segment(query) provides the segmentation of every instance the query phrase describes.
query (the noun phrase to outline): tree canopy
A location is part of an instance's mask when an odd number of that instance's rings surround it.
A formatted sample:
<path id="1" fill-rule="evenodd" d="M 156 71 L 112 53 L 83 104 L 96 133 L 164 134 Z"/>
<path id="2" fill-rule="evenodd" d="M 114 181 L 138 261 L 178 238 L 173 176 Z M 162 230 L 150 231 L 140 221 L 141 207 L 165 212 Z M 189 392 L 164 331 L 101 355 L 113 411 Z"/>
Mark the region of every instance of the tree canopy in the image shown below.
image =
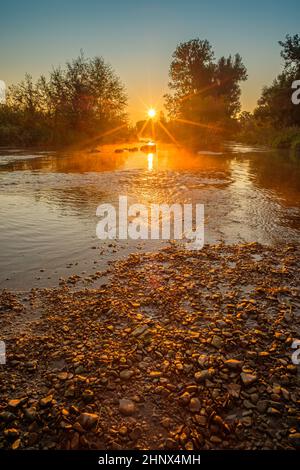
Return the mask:
<path id="1" fill-rule="evenodd" d="M 23 143 L 67 143 L 97 136 L 113 127 L 126 123 L 126 113 L 127 97 L 122 83 L 110 65 L 106 63 L 102 57 L 87 58 L 81 53 L 76 59 L 66 63 L 64 68 L 59 67 L 52 70 L 48 78 L 41 76 L 35 83 L 30 75 L 26 75 L 24 80 L 8 89 L 6 105 L 1 108 L 0 115 L 0 136 L 5 139 L 5 134 L 13 133 Z"/>
<path id="2" fill-rule="evenodd" d="M 284 59 L 283 70 L 274 80 L 272 84 L 263 88 L 261 97 L 258 101 L 258 105 L 254 112 L 254 118 L 262 123 L 268 124 L 277 128 L 281 128 L 293 126 L 300 126 L 300 106 L 296 106 L 291 100 L 292 92 L 292 84 L 295 80 L 300 79 L 300 36 L 297 34 L 293 36 L 287 35 L 284 41 L 278 41 L 282 48 L 281 57 Z"/>
<path id="3" fill-rule="evenodd" d="M 166 106 L 169 112 L 170 117 L 193 118 L 201 121 L 214 120 L 214 113 L 207 114 L 208 110 L 213 108 L 215 111 L 215 120 L 219 120 L 223 118 L 235 118 L 240 108 L 240 82 L 246 80 L 247 76 L 246 69 L 239 54 L 234 56 L 222 57 L 218 60 L 215 60 L 215 55 L 211 45 L 207 40 L 193 39 L 189 41 L 179 44 L 172 56 L 173 58 L 170 67 L 169 75 L 170 79 L 169 84 L 170 93 L 166 95 Z"/>

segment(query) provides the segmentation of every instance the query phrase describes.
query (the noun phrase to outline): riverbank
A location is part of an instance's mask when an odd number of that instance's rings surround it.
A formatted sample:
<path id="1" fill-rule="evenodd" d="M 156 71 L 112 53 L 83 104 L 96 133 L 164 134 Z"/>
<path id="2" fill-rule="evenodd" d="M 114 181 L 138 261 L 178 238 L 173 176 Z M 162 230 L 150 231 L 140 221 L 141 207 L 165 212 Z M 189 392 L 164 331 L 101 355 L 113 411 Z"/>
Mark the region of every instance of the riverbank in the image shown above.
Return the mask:
<path id="1" fill-rule="evenodd" d="M 1 394 L 0 401 L 0 448 L 27 449 L 133 449 L 294 449 L 300 443 L 299 380 L 299 367 L 291 362 L 293 340 L 300 337 L 299 247 L 283 245 L 273 248 L 251 243 L 242 245 L 226 245 L 207 246 L 201 251 L 191 252 L 172 247 L 153 253 L 132 255 L 115 263 L 108 279 L 99 289 L 68 287 L 68 282 L 56 288 L 33 289 L 27 294 L 4 290 L 1 294 L 1 339 L 6 342 L 7 364 L 0 366 Z"/>
<path id="2" fill-rule="evenodd" d="M 250 126 L 250 128 L 246 128 L 236 135 L 235 138 L 238 141 L 248 145 L 256 145 L 265 146 L 271 149 L 276 149 L 289 150 L 292 154 L 299 155 L 300 149 L 300 128 L 295 126 L 295 127 L 284 128 L 280 130 L 269 126 L 264 127 L 262 126 Z"/>

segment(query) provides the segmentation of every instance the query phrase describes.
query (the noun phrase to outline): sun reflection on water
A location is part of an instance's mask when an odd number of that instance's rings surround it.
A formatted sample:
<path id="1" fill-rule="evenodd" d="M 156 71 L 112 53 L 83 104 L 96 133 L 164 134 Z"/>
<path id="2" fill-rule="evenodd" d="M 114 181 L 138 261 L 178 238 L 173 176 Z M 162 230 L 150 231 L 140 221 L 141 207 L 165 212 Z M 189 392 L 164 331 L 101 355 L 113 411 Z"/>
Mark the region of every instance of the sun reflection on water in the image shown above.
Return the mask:
<path id="1" fill-rule="evenodd" d="M 153 157 L 154 157 L 153 153 L 149 153 L 147 156 L 148 167 L 148 171 L 152 171 L 153 169 Z"/>

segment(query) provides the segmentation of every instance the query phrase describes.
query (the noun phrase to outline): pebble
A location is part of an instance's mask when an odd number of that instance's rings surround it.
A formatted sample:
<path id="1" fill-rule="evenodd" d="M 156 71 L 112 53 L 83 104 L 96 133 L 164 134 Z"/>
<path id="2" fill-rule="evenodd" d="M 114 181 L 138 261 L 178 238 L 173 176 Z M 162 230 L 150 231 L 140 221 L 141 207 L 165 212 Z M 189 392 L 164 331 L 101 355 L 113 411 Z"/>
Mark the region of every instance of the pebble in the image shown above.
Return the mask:
<path id="1" fill-rule="evenodd" d="M 18 440 L 15 440 L 11 447 L 13 449 L 11 450 L 15 450 L 19 449 L 19 448 L 21 444 L 21 440 L 20 439 L 16 439 Z"/>
<path id="2" fill-rule="evenodd" d="M 147 325 L 141 325 L 141 326 L 136 328 L 131 334 L 132 336 L 136 337 L 140 336 L 148 330 L 149 326 Z"/>
<path id="3" fill-rule="evenodd" d="M 240 375 L 243 383 L 244 383 L 244 385 L 248 386 L 252 384 L 257 381 L 257 376 L 255 374 L 245 373 L 243 371 Z"/>
<path id="4" fill-rule="evenodd" d="M 99 415 L 94 413 L 81 413 L 81 414 L 78 419 L 79 424 L 85 429 L 89 429 L 95 426 L 97 423 L 99 419 Z"/>
<path id="5" fill-rule="evenodd" d="M 4 432 L 4 436 L 8 438 L 9 439 L 15 438 L 19 436 L 20 432 L 18 429 L 14 428 L 8 428 L 10 429 L 5 429 Z"/>
<path id="6" fill-rule="evenodd" d="M 127 399 L 124 398 L 119 401 L 119 409 L 122 414 L 126 416 L 129 416 L 134 414 L 136 408 L 134 402 L 128 399 Z"/>
<path id="7" fill-rule="evenodd" d="M 134 428 L 130 433 L 129 436 L 131 440 L 136 441 L 140 438 L 142 433 L 142 429 L 139 427 Z"/>
<path id="8" fill-rule="evenodd" d="M 233 359 L 229 359 L 225 361 L 225 365 L 230 369 L 234 370 L 241 369 L 243 365 L 243 362 L 239 360 Z"/>
<path id="9" fill-rule="evenodd" d="M 12 408 L 19 408 L 17 407 L 24 405 L 22 404 L 26 403 L 27 399 L 26 396 L 25 398 L 17 399 L 13 399 L 8 402 L 8 406 Z"/>
<path id="10" fill-rule="evenodd" d="M 216 371 L 212 368 L 204 370 L 200 371 L 197 371 L 194 375 L 196 382 L 201 383 L 205 381 L 206 379 L 210 379 L 214 374 L 215 372 Z"/>
<path id="11" fill-rule="evenodd" d="M 120 373 L 120 378 L 123 380 L 128 380 L 134 375 L 134 371 L 126 369 L 127 370 L 122 370 Z"/>
<path id="12" fill-rule="evenodd" d="M 57 377 L 59 378 L 59 380 L 63 381 L 67 380 L 68 376 L 68 373 L 66 372 L 63 372 L 59 373 Z"/>
<path id="13" fill-rule="evenodd" d="M 214 335 L 212 339 L 211 343 L 214 347 L 218 349 L 222 348 L 222 347 L 224 344 L 224 342 L 222 338 L 216 335 Z"/>
<path id="14" fill-rule="evenodd" d="M 50 405 L 53 399 L 53 396 L 51 395 L 49 395 L 45 397 L 41 399 L 40 400 L 40 404 L 42 407 L 46 407 Z"/>
<path id="15" fill-rule="evenodd" d="M 191 398 L 189 407 L 190 411 L 194 413 L 198 413 L 199 412 L 201 408 L 201 404 L 199 399 L 197 398 Z"/>
<path id="16" fill-rule="evenodd" d="M 16 415 L 8 411 L 4 411 L 0 413 L 0 421 L 7 422 L 13 421 L 16 417 Z"/>
<path id="17" fill-rule="evenodd" d="M 32 407 L 33 408 L 28 408 L 24 409 L 24 416 L 30 421 L 34 421 L 36 418 L 36 408 Z"/>
<path id="18" fill-rule="evenodd" d="M 290 443 L 294 446 L 298 448 L 299 446 L 300 448 L 300 433 L 291 433 L 293 434 L 289 434 L 288 438 Z"/>
<path id="19" fill-rule="evenodd" d="M 94 392 L 88 389 L 87 389 L 82 393 L 82 397 L 84 401 L 84 402 L 89 403 L 94 401 Z"/>

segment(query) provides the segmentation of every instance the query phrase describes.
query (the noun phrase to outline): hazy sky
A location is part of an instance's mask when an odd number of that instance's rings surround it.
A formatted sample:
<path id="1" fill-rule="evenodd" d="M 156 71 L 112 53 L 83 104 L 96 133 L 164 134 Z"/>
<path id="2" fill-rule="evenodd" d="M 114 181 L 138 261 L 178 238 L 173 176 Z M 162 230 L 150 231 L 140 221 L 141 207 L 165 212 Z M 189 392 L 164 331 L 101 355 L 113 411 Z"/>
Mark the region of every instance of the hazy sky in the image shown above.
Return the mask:
<path id="1" fill-rule="evenodd" d="M 46 74 L 50 69 L 78 55 L 81 48 L 87 56 L 102 55 L 113 67 L 121 78 L 127 89 L 129 97 L 129 109 L 132 119 L 144 118 L 145 105 L 157 104 L 158 108 L 162 105 L 162 96 L 167 91 L 168 71 L 172 53 L 178 43 L 197 37 L 209 39 L 215 50 L 216 56 L 240 53 L 248 70 L 249 79 L 242 87 L 242 109 L 253 110 L 263 85 L 271 82 L 281 69 L 280 47 L 277 42 L 288 33 L 293 34 L 300 32 L 300 1 L 288 0 L 279 3 L 275 0 L 222 1 L 218 0 L 160 0 L 146 1 L 125 0 L 121 1 L 84 0 L 80 2 L 76 0 L 21 1 L 9 0 L 0 4 L 0 78 L 8 84 L 20 80 L 27 71 L 35 78 L 42 73 Z"/>

